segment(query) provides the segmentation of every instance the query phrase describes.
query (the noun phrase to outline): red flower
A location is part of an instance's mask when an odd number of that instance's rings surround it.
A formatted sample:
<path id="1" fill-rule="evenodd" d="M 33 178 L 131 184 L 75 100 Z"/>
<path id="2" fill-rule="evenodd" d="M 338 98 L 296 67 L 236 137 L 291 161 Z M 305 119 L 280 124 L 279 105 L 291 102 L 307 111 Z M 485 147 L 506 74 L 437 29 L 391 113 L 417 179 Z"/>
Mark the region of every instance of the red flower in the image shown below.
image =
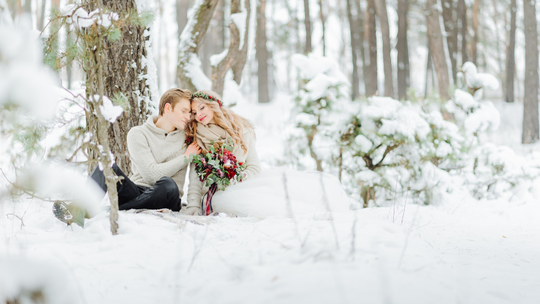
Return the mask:
<path id="1" fill-rule="evenodd" d="M 242 166 L 243 164 L 243 162 L 239 162 L 239 165 Z"/>

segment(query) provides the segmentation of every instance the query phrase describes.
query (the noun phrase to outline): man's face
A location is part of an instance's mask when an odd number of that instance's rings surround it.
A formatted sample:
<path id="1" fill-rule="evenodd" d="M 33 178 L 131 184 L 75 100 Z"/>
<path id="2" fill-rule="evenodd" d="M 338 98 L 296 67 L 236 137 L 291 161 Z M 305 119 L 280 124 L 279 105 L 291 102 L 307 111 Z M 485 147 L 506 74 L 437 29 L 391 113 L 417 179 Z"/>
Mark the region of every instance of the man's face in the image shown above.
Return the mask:
<path id="1" fill-rule="evenodd" d="M 184 130 L 187 123 L 190 119 L 191 111 L 190 106 L 190 102 L 187 98 L 182 98 L 173 108 L 170 104 L 166 104 L 165 109 L 165 113 L 164 117 L 173 125 L 179 130 Z"/>

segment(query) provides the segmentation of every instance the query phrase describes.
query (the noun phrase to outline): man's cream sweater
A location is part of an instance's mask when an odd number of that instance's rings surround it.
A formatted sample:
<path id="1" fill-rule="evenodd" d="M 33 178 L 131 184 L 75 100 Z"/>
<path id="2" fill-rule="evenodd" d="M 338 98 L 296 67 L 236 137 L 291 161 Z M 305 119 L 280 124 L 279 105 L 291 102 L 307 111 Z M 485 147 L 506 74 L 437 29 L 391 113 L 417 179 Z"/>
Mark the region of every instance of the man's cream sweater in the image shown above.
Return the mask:
<path id="1" fill-rule="evenodd" d="M 133 174 L 129 177 L 135 184 L 147 187 L 152 187 L 161 177 L 170 177 L 177 183 L 181 198 L 183 195 L 183 188 L 188 165 L 186 158 L 183 154 L 187 148 L 184 147 L 185 137 L 184 130 L 178 130 L 168 133 L 164 130 L 155 126 L 158 116 L 150 116 L 144 125 L 134 127 L 128 132 L 127 139 L 128 148 L 132 164 L 132 168 Z"/>
<path id="2" fill-rule="evenodd" d="M 237 153 L 236 157 L 238 162 L 243 162 L 246 164 L 246 168 L 244 172 L 246 175 L 244 180 L 251 178 L 261 172 L 260 163 L 256 149 L 255 131 L 250 130 L 244 134 L 245 141 L 248 149 L 246 153 Z M 195 166 L 192 164 L 189 171 L 189 182 L 187 199 L 188 201 L 188 207 L 200 207 L 202 196 L 208 191 L 208 187 L 205 187 L 203 182 L 200 182 L 199 178 L 195 170 Z"/>

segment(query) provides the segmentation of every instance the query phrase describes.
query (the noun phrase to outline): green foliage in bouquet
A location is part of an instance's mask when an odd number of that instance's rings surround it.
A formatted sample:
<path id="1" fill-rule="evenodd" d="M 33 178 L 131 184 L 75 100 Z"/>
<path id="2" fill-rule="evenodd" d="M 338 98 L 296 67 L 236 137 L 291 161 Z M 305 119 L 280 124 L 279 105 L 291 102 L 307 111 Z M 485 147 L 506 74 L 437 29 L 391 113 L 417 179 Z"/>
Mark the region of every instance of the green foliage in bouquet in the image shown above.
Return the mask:
<path id="1" fill-rule="evenodd" d="M 218 190 L 223 190 L 233 182 L 241 182 L 244 177 L 245 164 L 237 161 L 236 157 L 232 153 L 234 146 L 233 138 L 229 138 L 224 142 L 216 142 L 212 141 L 208 151 L 204 151 L 198 155 L 190 155 L 189 162 L 195 165 L 195 169 L 201 182 L 204 182 L 206 187 L 209 187 L 216 183 Z"/>

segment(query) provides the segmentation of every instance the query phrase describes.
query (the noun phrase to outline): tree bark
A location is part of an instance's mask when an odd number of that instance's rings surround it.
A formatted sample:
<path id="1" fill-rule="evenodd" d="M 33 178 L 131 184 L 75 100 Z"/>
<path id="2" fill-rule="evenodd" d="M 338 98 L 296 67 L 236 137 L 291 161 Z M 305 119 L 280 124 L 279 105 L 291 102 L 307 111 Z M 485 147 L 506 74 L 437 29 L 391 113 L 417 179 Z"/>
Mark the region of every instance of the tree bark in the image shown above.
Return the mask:
<path id="1" fill-rule="evenodd" d="M 240 50 L 236 53 L 231 68 L 233 72 L 233 78 L 236 83 L 240 85 L 242 78 L 242 73 L 244 68 L 247 61 L 247 56 L 249 44 L 249 36 L 251 9 L 251 0 L 245 0 L 244 5 L 247 14 L 245 24 L 245 31 L 243 39 L 244 42 Z"/>
<path id="2" fill-rule="evenodd" d="M 510 9 L 511 18 L 510 23 L 509 41 L 508 43 L 506 59 L 506 102 L 513 103 L 514 101 L 514 84 L 515 62 L 515 53 L 516 31 L 516 19 L 517 5 L 516 0 L 511 0 Z"/>
<path id="3" fill-rule="evenodd" d="M 362 46 L 359 41 L 360 41 L 358 24 L 357 20 L 359 12 L 356 9 L 353 16 L 353 9 L 351 3 L 352 0 L 346 0 L 347 10 L 347 15 L 349 23 L 350 29 L 350 33 L 352 56 L 352 63 L 353 67 L 352 76 L 352 92 L 351 96 L 353 100 L 359 97 L 359 81 L 358 64 L 359 50 Z"/>
<path id="4" fill-rule="evenodd" d="M 306 33 L 306 38 L 305 53 L 306 55 L 310 53 L 311 53 L 312 49 L 311 34 L 312 33 L 310 16 L 309 5 L 309 0 L 304 0 L 304 14 L 305 16 L 304 21 Z"/>
<path id="5" fill-rule="evenodd" d="M 245 22 L 245 31 L 243 39 L 243 45 L 241 45 L 241 39 L 239 30 L 237 26 L 234 22 L 231 22 L 229 26 L 230 30 L 230 42 L 227 54 L 226 55 L 221 62 L 212 68 L 212 90 L 221 95 L 223 94 L 225 76 L 228 70 L 232 69 L 235 81 L 240 85 L 242 72 L 247 59 L 247 53 L 250 23 L 250 0 L 245 0 L 246 19 Z M 240 0 L 231 0 L 231 15 L 241 12 L 240 4 Z"/>
<path id="6" fill-rule="evenodd" d="M 472 24 L 474 35 L 473 40 L 471 44 L 471 55 L 472 61 L 475 65 L 479 64 L 477 62 L 478 57 L 477 54 L 477 47 L 479 36 L 479 32 L 478 28 L 479 24 L 479 14 L 480 0 L 475 0 L 473 7 L 472 16 Z"/>
<path id="7" fill-rule="evenodd" d="M 446 54 L 444 47 L 443 38 L 441 30 L 439 12 L 437 9 L 437 0 L 426 0 L 426 14 L 428 34 L 432 57 L 437 77 L 440 97 L 442 102 L 445 102 L 450 99 L 449 91 L 450 83 Z"/>
<path id="8" fill-rule="evenodd" d="M 193 7 L 194 12 L 186 23 L 193 26 L 186 26 L 182 32 L 179 43 L 179 50 L 177 70 L 177 82 L 179 87 L 190 90 L 194 92 L 197 88 L 193 81 L 192 69 L 197 68 L 198 59 L 197 55 L 200 47 L 203 41 L 218 2 L 218 0 L 205 0 L 197 7 Z"/>
<path id="9" fill-rule="evenodd" d="M 461 61 L 461 65 L 468 61 L 467 35 L 468 34 L 467 15 L 467 8 L 465 0 L 458 0 L 457 8 L 458 18 L 458 31 L 461 36 L 461 44 L 460 46 L 462 58 Z"/>
<path id="10" fill-rule="evenodd" d="M 368 52 L 365 63 L 366 67 L 365 72 L 365 92 L 366 96 L 371 96 L 376 94 L 378 90 L 377 53 L 376 21 L 376 15 L 375 0 L 367 0 L 367 7 L 365 17 L 365 40 L 367 44 Z"/>
<path id="11" fill-rule="evenodd" d="M 122 94 L 127 98 L 127 106 L 121 116 L 108 128 L 110 148 L 115 157 L 115 162 L 126 175 L 130 175 L 132 171 L 127 145 L 127 133 L 132 127 L 140 125 L 145 121 L 150 113 L 148 105 L 151 99 L 150 89 L 145 78 L 140 76 L 147 74 L 147 67 L 143 67 L 142 59 L 148 55 L 144 43 L 150 38 L 143 35 L 146 28 L 139 25 L 128 24 L 122 28 L 122 37 L 117 41 L 111 43 L 107 40 L 103 41 L 104 48 L 101 60 L 103 72 L 104 95 L 112 99 L 115 95 Z M 119 14 L 121 19 L 128 14 L 137 14 L 137 7 L 135 1 L 108 0 L 103 2 L 103 7 Z M 95 2 L 89 2 L 89 10 L 98 8 Z M 98 92 L 96 83 L 90 83 L 94 91 Z M 93 170 L 93 166 L 89 166 L 89 173 Z M 90 80 L 90 75 L 85 76 Z"/>
<path id="12" fill-rule="evenodd" d="M 257 22 L 256 45 L 256 54 L 258 66 L 258 103 L 269 103 L 268 78 L 268 53 L 267 46 L 266 23 L 266 0 L 259 0 L 257 7 Z"/>
<path id="13" fill-rule="evenodd" d="M 178 38 L 181 34 L 184 28 L 187 23 L 187 14 L 189 7 L 189 1 L 187 0 L 176 0 L 176 15 Z"/>
<path id="14" fill-rule="evenodd" d="M 362 77 L 358 77 L 364 82 L 364 89 L 365 89 L 365 84 L 367 72 L 366 55 L 365 50 L 366 52 L 365 39 L 365 16 L 362 10 L 361 3 L 362 0 L 353 0 L 357 14 L 357 23 L 356 28 L 359 29 L 358 36 L 359 55 L 362 63 Z M 365 92 L 364 92 L 364 95 L 368 95 Z"/>
<path id="15" fill-rule="evenodd" d="M 38 9 L 37 28 L 40 31 L 42 31 L 44 26 L 45 14 L 47 0 L 41 0 L 41 5 L 40 9 Z M 72 1 L 68 1 L 71 3 L 72 3 Z"/>
<path id="16" fill-rule="evenodd" d="M 398 69 L 397 73 L 398 79 L 398 98 L 402 100 L 407 98 L 407 90 L 410 86 L 410 69 L 408 47 L 408 40 L 407 36 L 408 28 L 408 23 L 407 18 L 409 6 L 409 0 L 398 0 L 398 38 L 396 47 L 398 52 Z"/>
<path id="17" fill-rule="evenodd" d="M 321 0 L 318 1 L 319 7 L 319 16 L 321 21 L 322 29 L 322 42 L 323 52 L 323 56 L 326 56 L 326 50 L 325 23 L 326 19 L 323 12 L 323 1 Z"/>
<path id="18" fill-rule="evenodd" d="M 25 0 L 25 2 L 23 8 L 23 12 L 30 14 L 31 14 L 32 10 L 31 0 Z M 56 2 L 58 2 L 57 5 L 59 5 L 59 1 Z"/>
<path id="19" fill-rule="evenodd" d="M 386 4 L 386 0 L 375 0 L 376 7 L 376 11 L 379 21 L 382 36 L 383 48 L 383 60 L 385 80 L 385 84 L 384 95 L 395 99 L 394 90 L 393 75 L 393 71 L 391 53 L 392 45 L 391 47 L 389 28 L 388 16 Z"/>
<path id="20" fill-rule="evenodd" d="M 455 0 L 442 0 L 442 14 L 444 22 L 444 26 L 446 33 L 446 37 L 447 45 L 451 63 L 451 69 L 453 81 L 455 84 L 457 73 L 457 25 L 457 17 L 455 5 Z"/>
<path id="21" fill-rule="evenodd" d="M 539 83 L 539 75 L 538 70 L 539 66 L 538 37 L 535 3 L 536 0 L 523 0 L 524 18 L 525 50 L 524 105 L 523 127 L 522 144 L 529 144 L 537 142 L 539 138 L 538 95 Z"/>

